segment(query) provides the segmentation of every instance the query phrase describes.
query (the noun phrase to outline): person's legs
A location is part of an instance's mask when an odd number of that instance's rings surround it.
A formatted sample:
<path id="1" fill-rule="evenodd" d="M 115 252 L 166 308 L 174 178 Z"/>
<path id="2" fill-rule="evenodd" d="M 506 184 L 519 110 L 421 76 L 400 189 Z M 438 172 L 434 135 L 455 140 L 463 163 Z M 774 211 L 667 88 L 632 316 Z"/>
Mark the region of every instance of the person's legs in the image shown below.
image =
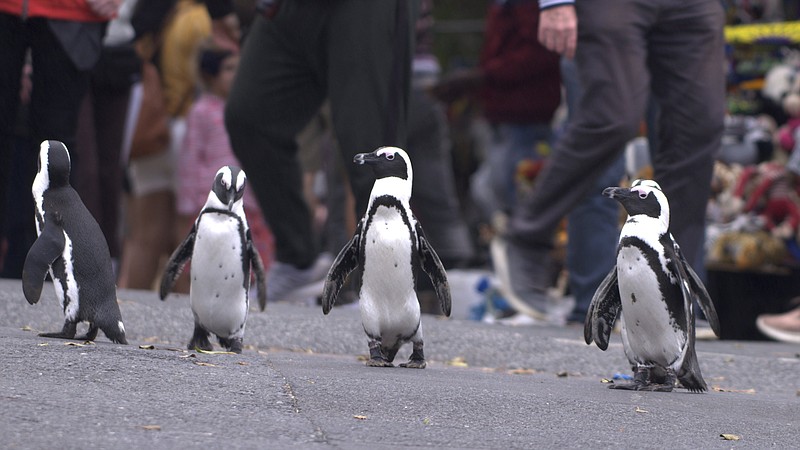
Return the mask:
<path id="1" fill-rule="evenodd" d="M 276 16 L 272 20 L 257 17 L 245 42 L 239 67 L 226 107 L 225 120 L 233 150 L 248 175 L 248 181 L 256 196 L 275 236 L 276 261 L 302 269 L 309 267 L 315 260 L 317 253 L 309 210 L 303 195 L 302 173 L 297 154 L 296 136 L 319 108 L 325 96 L 324 79 L 321 68 L 317 62 L 319 50 L 313 47 L 320 41 L 327 14 L 327 7 L 318 2 L 283 2 Z"/>
<path id="2" fill-rule="evenodd" d="M 575 300 L 575 305 L 568 321 L 583 323 L 591 300 L 597 288 L 608 273 L 616 264 L 616 250 L 618 242 L 620 209 L 617 203 L 601 195 L 602 190 L 606 187 L 618 185 L 624 173 L 624 158 L 618 158 L 600 177 L 587 195 L 568 215 L 567 228 L 568 237 L 567 252 L 567 266 L 569 274 L 569 289 Z"/>
<path id="3" fill-rule="evenodd" d="M 424 228 L 427 237 L 447 268 L 451 268 L 467 261 L 472 257 L 472 245 L 466 223 L 463 219 L 455 188 L 447 125 L 442 108 L 425 90 L 414 88 L 411 93 L 410 104 L 408 146 L 407 151 L 411 158 L 415 174 L 412 192 L 412 204 L 415 214 Z"/>
<path id="4" fill-rule="evenodd" d="M 514 211 L 507 236 L 509 241 L 506 250 L 508 273 L 498 273 L 512 304 L 519 309 L 531 313 L 530 308 L 540 312 L 545 309 L 548 278 L 549 251 L 552 246 L 553 232 L 562 218 L 585 196 L 603 172 L 619 157 L 626 141 L 635 135 L 645 110 L 650 80 L 646 65 L 647 51 L 645 37 L 648 22 L 656 15 L 649 8 L 633 6 L 634 0 L 598 5 L 592 2 L 578 2 L 576 6 L 581 29 L 576 55 L 581 84 L 585 90 L 566 134 L 557 145 L 538 180 L 532 196 L 521 199 Z"/>
<path id="5" fill-rule="evenodd" d="M 723 130 L 725 85 L 724 70 L 723 10 L 719 2 L 700 0 L 677 2 L 662 0 L 670 6 L 664 8 L 659 22 L 649 34 L 649 66 L 653 75 L 652 88 L 661 110 L 658 126 L 660 148 L 653 157 L 654 177 L 660 184 L 671 205 L 670 229 L 680 245 L 687 260 L 696 268 L 702 268 L 705 225 L 704 217 L 709 196 L 714 157 L 720 148 L 720 141 Z"/>
<path id="6" fill-rule="evenodd" d="M 404 2 L 345 0 L 336 3 L 333 8 L 327 34 L 327 81 L 331 103 L 333 125 L 356 201 L 356 210 L 359 217 L 365 212 L 374 179 L 372 174 L 351 162 L 356 153 L 372 151 L 382 146 L 396 146 L 405 147 L 411 61 L 417 1 Z"/>

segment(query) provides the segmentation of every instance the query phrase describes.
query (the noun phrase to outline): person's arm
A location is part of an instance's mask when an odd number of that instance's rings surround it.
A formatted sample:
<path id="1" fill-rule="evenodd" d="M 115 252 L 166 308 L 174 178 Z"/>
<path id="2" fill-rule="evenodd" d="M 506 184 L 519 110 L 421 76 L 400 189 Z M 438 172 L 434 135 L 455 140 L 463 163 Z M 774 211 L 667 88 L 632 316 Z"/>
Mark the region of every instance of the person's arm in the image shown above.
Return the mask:
<path id="1" fill-rule="evenodd" d="M 216 46 L 234 51 L 238 51 L 241 38 L 241 29 L 238 17 L 235 13 L 233 2 L 230 0 L 203 0 L 206 7 L 212 20 L 212 40 Z"/>

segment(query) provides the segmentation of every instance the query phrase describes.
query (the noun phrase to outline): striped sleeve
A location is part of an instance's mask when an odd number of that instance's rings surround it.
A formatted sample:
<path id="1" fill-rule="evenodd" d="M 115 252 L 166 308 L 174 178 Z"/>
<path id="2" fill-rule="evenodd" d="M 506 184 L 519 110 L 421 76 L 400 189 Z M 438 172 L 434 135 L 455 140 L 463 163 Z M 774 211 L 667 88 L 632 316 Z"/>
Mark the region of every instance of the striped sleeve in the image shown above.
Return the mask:
<path id="1" fill-rule="evenodd" d="M 550 8 L 558 6 L 569 5 L 573 5 L 575 2 L 575 0 L 539 0 L 540 10 L 544 10 Z"/>

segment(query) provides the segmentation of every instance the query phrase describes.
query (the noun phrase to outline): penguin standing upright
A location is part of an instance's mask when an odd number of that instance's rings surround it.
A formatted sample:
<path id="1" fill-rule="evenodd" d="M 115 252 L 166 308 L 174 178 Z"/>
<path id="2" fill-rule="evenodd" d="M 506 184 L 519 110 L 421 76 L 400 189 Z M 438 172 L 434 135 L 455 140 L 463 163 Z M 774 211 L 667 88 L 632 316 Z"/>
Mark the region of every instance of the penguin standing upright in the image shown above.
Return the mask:
<path id="1" fill-rule="evenodd" d="M 373 152 L 354 155 L 354 163 L 370 165 L 376 177 L 371 193 L 366 213 L 359 223 L 354 236 L 339 253 L 328 273 L 323 292 L 322 305 L 324 315 L 329 313 L 349 273 L 360 266 L 363 272 L 359 303 L 363 327 L 369 339 L 370 358 L 366 365 L 378 367 L 390 367 L 399 348 L 410 340 L 414 346 L 409 361 L 400 366 L 412 368 L 425 368 L 425 364 L 419 302 L 415 290 L 415 267 L 420 266 L 430 278 L 445 315 L 450 316 L 451 304 L 450 291 L 445 271 L 438 256 L 425 237 L 421 226 L 412 213 L 409 203 L 412 189 L 412 166 L 408 156 L 404 150 L 394 147 L 382 147 Z"/>
<path id="2" fill-rule="evenodd" d="M 62 142 L 51 140 L 41 142 L 38 160 L 38 170 L 31 188 L 35 205 L 35 223 L 38 237 L 29 250 L 23 266 L 22 280 L 24 296 L 31 305 L 39 301 L 46 274 L 51 274 L 56 295 L 65 314 L 65 322 L 61 332 L 43 333 L 39 336 L 69 339 L 75 338 L 77 322 L 86 321 L 90 324 L 86 335 L 76 338 L 82 340 L 95 340 L 99 328 L 114 343 L 127 344 L 124 327 L 117 301 L 115 279 L 107 242 L 98 224 L 69 183 L 71 165 L 69 152 Z"/>
<path id="3" fill-rule="evenodd" d="M 619 315 L 623 320 L 622 338 L 626 355 L 636 367 L 633 383 L 610 385 L 616 389 L 655 391 L 672 391 L 676 377 L 684 387 L 694 392 L 706 391 L 707 387 L 702 377 L 695 349 L 695 318 L 692 305 L 697 301 L 714 332 L 719 336 L 719 323 L 714 306 L 702 282 L 683 256 L 677 243 L 669 231 L 670 211 L 668 201 L 658 184 L 651 180 L 635 180 L 630 188 L 612 187 L 604 189 L 603 194 L 620 202 L 629 214 L 621 232 L 617 253 L 616 265 L 602 282 L 591 301 L 583 334 L 588 345 L 593 341 L 603 350 L 607 348 L 612 326 Z"/>
<path id="4" fill-rule="evenodd" d="M 164 301 L 188 260 L 192 260 L 190 272 L 190 301 L 195 323 L 193 336 L 188 345 L 189 349 L 213 350 L 208 338 L 209 332 L 214 333 L 222 346 L 236 353 L 241 353 L 249 303 L 250 273 L 251 265 L 256 275 L 259 305 L 262 311 L 266 305 L 266 287 L 263 263 L 253 243 L 243 207 L 243 198 L 246 181 L 245 171 L 233 166 L 223 166 L 216 174 L 210 193 L 191 230 L 180 246 L 176 249 L 167 263 L 160 287 L 160 298 Z"/>

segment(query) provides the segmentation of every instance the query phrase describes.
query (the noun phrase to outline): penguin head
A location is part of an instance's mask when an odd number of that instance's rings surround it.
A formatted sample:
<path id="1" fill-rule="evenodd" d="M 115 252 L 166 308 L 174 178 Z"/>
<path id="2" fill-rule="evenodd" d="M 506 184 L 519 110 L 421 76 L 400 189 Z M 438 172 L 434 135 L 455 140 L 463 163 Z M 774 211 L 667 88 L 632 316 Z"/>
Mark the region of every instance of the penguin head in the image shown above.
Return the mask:
<path id="1" fill-rule="evenodd" d="M 40 148 L 37 173 L 34 183 L 34 188 L 39 187 L 43 193 L 45 189 L 52 187 L 57 187 L 69 185 L 69 178 L 71 166 L 70 156 L 66 147 L 62 142 L 55 140 L 46 140 L 41 143 Z"/>
<path id="2" fill-rule="evenodd" d="M 668 227 L 669 221 L 669 206 L 668 201 L 657 182 L 649 180 L 636 179 L 632 184 L 630 188 L 614 187 L 608 187 L 603 191 L 603 195 L 614 199 L 620 202 L 628 213 L 630 217 L 640 216 L 642 215 L 663 221 Z"/>
<path id="3" fill-rule="evenodd" d="M 412 176 L 412 170 L 410 160 L 406 152 L 398 147 L 382 147 L 370 153 L 361 153 L 354 156 L 354 163 L 361 165 L 366 164 L 372 167 L 374 173 L 377 179 L 389 177 L 395 177 L 403 179 L 410 180 Z"/>
<path id="4" fill-rule="evenodd" d="M 244 171 L 237 167 L 233 166 L 223 166 L 217 172 L 212 187 L 207 204 L 214 203 L 219 203 L 215 206 L 224 209 L 233 210 L 234 206 L 241 202 L 246 184 L 246 175 Z"/>
<path id="5" fill-rule="evenodd" d="M 400 148 L 396 147 L 381 147 L 370 153 L 361 153 L 354 156 L 354 163 L 361 165 L 367 165 L 371 167 L 376 178 L 376 187 L 387 185 L 387 192 L 398 197 L 410 197 L 413 174 L 411 163 L 408 154 Z"/>

